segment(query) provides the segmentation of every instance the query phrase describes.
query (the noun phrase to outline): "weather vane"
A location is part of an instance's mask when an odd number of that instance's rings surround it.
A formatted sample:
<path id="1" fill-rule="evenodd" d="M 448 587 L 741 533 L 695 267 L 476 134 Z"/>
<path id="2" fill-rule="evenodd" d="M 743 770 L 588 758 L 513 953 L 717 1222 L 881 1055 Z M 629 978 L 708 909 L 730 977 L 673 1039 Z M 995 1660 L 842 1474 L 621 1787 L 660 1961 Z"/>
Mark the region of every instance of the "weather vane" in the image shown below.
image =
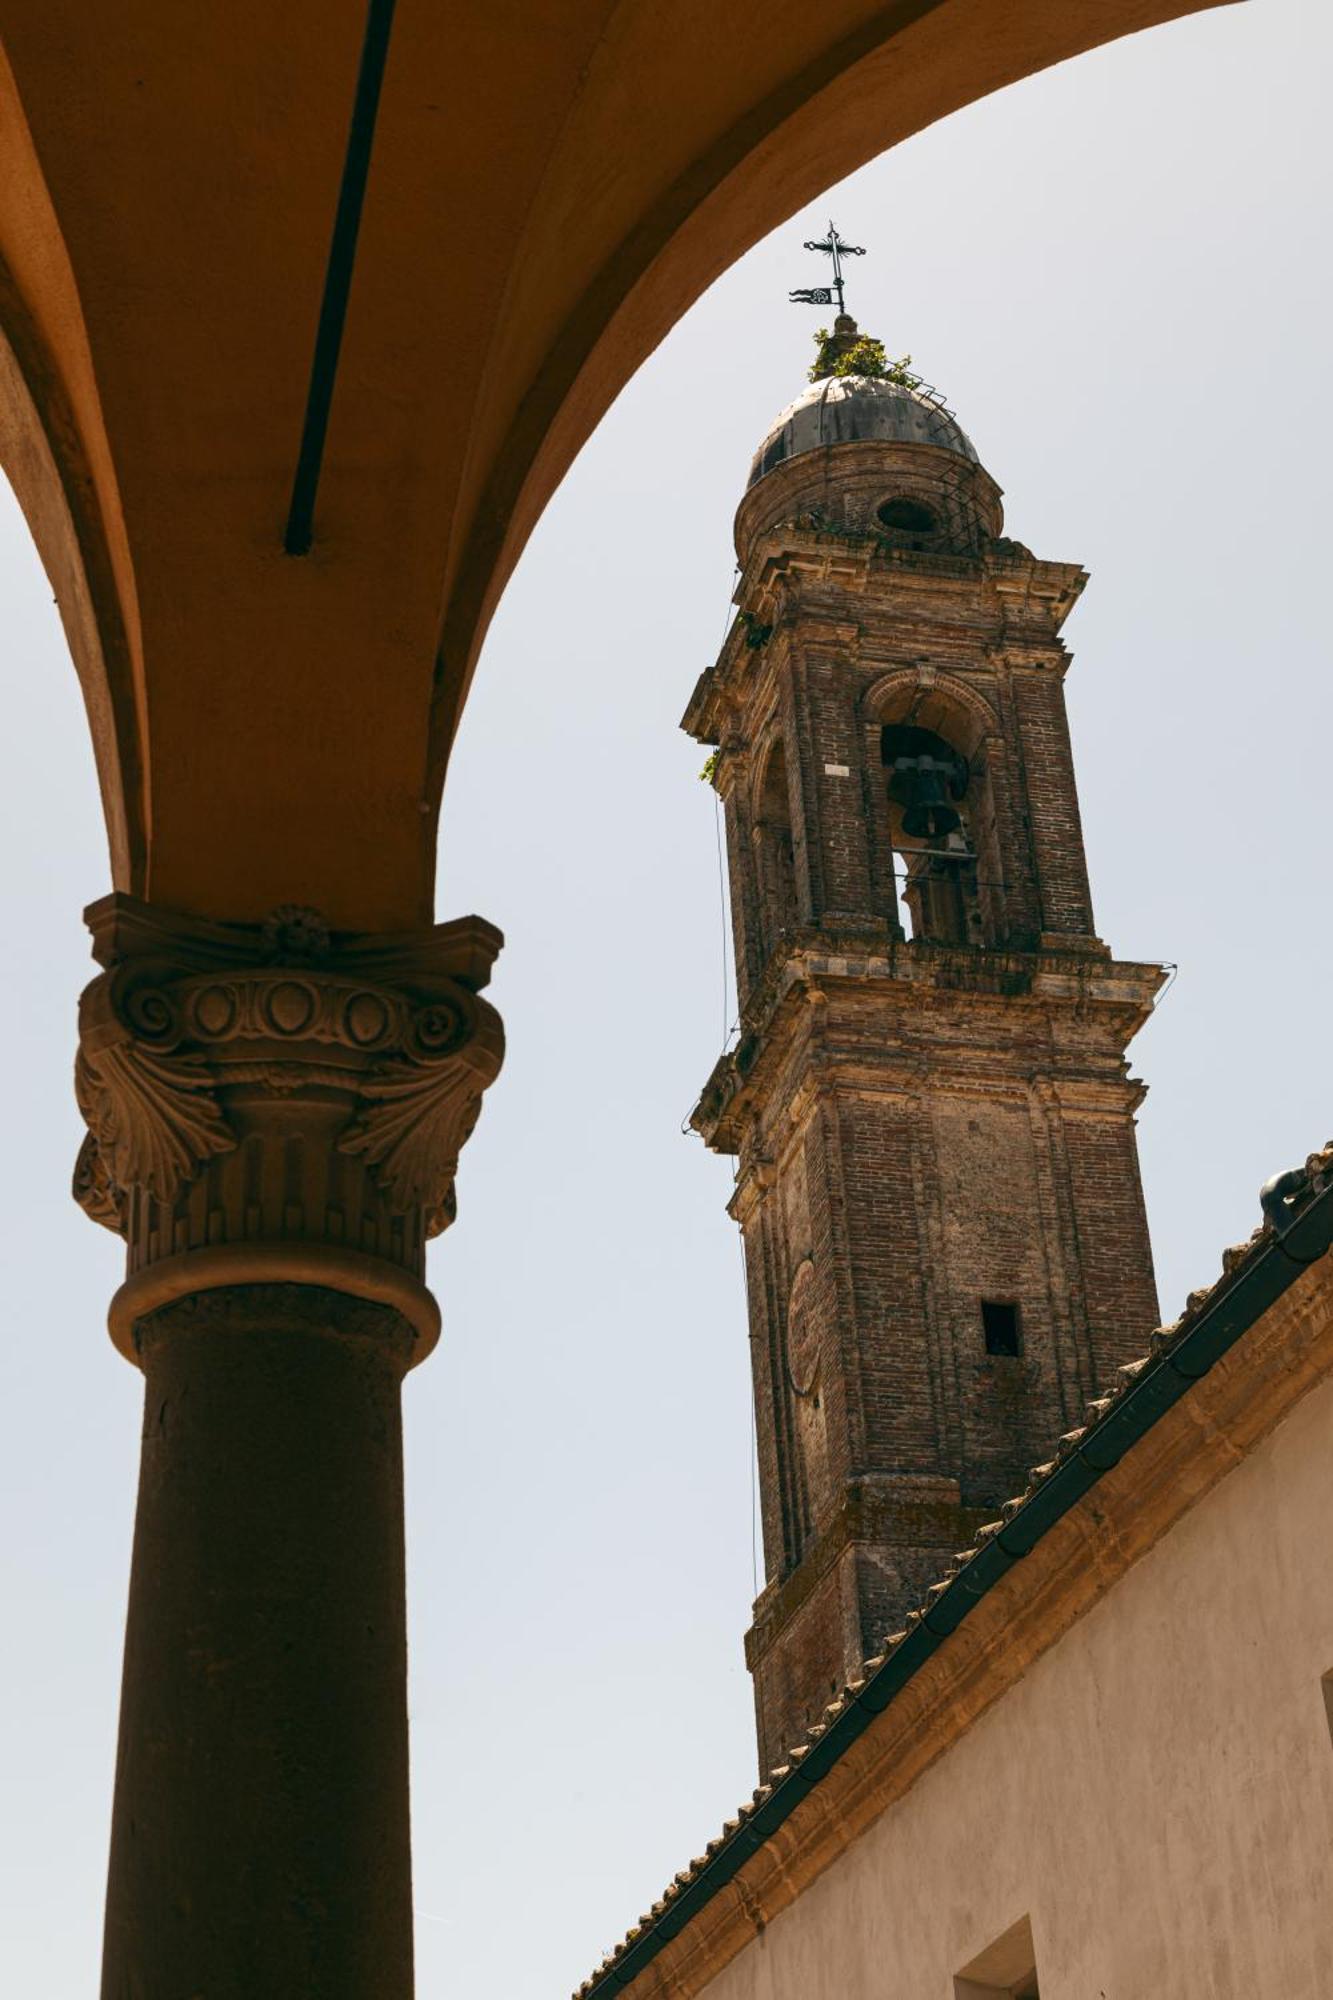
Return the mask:
<path id="1" fill-rule="evenodd" d="M 832 261 L 832 286 L 792 290 L 788 293 L 790 302 L 814 305 L 830 305 L 836 302 L 839 316 L 845 313 L 842 258 L 867 254 L 863 247 L 851 245 L 841 237 L 831 220 L 826 238 L 819 240 L 807 240 L 803 246 L 806 250 L 820 252 L 830 256 Z"/>

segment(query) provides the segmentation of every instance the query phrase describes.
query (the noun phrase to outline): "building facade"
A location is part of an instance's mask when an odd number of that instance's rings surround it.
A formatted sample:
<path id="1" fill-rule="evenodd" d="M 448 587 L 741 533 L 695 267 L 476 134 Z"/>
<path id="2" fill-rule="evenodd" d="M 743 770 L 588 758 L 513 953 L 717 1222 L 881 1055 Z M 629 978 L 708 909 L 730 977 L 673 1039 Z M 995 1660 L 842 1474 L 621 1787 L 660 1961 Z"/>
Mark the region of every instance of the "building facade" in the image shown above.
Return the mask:
<path id="1" fill-rule="evenodd" d="M 1085 578 L 1003 537 L 998 490 L 939 398 L 898 370 L 816 380 L 761 445 L 737 519 L 740 618 L 686 711 L 725 800 L 740 1007 L 740 1039 L 714 1070 L 693 1117 L 709 1144 L 738 1158 L 734 1212 L 744 1230 L 767 1573 L 746 1645 L 755 1680 L 762 1781 L 580 1988 L 577 2000 L 1095 2000 L 1290 2000 L 1333 1983 L 1333 1615 L 1322 1529 L 1333 1501 L 1333 1143 L 1262 1187 L 1260 1224 L 1170 1325 L 1158 1326 L 1124 1049 L 1151 1007 L 1162 968 L 1114 959 L 1094 929 L 1065 716 L 1063 622 Z M 857 329 L 844 325 L 822 356 L 849 359 Z"/>
<path id="2" fill-rule="evenodd" d="M 578 1992 L 584 2000 L 886 2000 L 1281 2000 L 1323 1994 L 1333 1977 L 1333 1617 L 1323 1530 L 1333 1498 L 1333 1145 L 1268 1187 L 1263 1227 L 1226 1253 L 1217 1282 L 1192 1294 L 1181 1320 L 1159 1330 L 1001 1513 L 943 1570 L 887 1648 L 866 1660 L 820 1721 L 644 1913 L 621 1945 Z"/>
<path id="3" fill-rule="evenodd" d="M 683 726 L 717 751 L 713 779 L 724 800 L 741 1033 L 705 1086 L 692 1120 L 710 1146 L 738 1160 L 733 1212 L 744 1233 L 767 1577 L 747 1639 L 763 1772 L 780 1760 L 976 1530 L 1143 1343 L 1158 1311 L 1133 1124 L 1144 1087 L 1128 1075 L 1125 1048 L 1150 1011 L 1163 968 L 1114 958 L 1095 930 L 1063 693 L 1069 655 L 1060 631 L 1087 578 L 1076 564 L 1042 560 L 1004 534 L 1000 490 L 944 402 L 914 376 L 822 374 L 779 418 L 757 451 L 736 523 L 739 614 L 718 660 L 696 687 Z M 820 358 L 834 369 L 860 339 L 853 321 L 840 319 Z"/>

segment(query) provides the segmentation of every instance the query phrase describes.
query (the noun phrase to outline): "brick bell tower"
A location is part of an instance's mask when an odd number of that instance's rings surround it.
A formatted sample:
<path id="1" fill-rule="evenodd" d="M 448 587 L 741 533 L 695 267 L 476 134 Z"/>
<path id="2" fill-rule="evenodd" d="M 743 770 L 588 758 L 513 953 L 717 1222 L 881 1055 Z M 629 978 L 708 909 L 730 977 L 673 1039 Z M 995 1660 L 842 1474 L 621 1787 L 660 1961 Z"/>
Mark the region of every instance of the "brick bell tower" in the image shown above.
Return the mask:
<path id="1" fill-rule="evenodd" d="M 1062 688 L 1070 657 L 1059 633 L 1087 578 L 1076 564 L 1043 561 L 1002 533 L 1001 492 L 940 397 L 860 340 L 854 321 L 840 316 L 820 363 L 866 354 L 871 373 L 821 376 L 779 418 L 757 452 L 736 520 L 739 614 L 716 663 L 701 676 L 682 726 L 717 751 L 713 780 L 725 806 L 741 1036 L 708 1080 L 691 1121 L 713 1150 L 737 1156 L 733 1213 L 744 1236 L 767 1578 L 745 1646 L 754 1678 L 761 1770 L 770 1770 L 1006 1497 L 1143 1342 L 1159 1315 L 1134 1134 L 1143 1089 L 1124 1059 L 1164 977 L 1160 966 L 1115 960 L 1095 932 Z"/>

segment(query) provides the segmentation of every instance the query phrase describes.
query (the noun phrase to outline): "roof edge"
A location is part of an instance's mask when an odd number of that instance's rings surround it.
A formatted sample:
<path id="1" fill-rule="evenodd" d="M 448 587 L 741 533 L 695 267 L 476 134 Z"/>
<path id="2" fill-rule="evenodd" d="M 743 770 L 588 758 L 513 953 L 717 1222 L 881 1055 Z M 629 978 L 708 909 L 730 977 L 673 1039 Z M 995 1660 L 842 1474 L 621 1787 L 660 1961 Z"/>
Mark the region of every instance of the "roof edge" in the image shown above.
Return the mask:
<path id="1" fill-rule="evenodd" d="M 621 1994 L 740 1871 L 993 1589 L 1242 1338 L 1329 1249 L 1333 1238 L 1333 1144 L 1290 1173 L 1273 1178 L 1262 1193 L 1266 1221 L 1247 1244 L 1225 1254 L 1223 1275 L 1211 1288 L 1191 1294 L 1183 1319 L 1151 1336 L 1148 1355 L 1120 1370 L 1123 1386 L 1089 1406 L 1090 1423 L 1065 1435 L 1050 1462 L 1034 1469 L 1032 1486 L 1001 1509 L 1001 1519 L 984 1527 L 949 1577 L 934 1585 L 883 1654 L 866 1663 L 867 1674 L 826 1711 L 831 1719 L 812 1730 L 808 1744 L 797 1747 L 692 1868 L 678 1874 L 646 1924 L 631 1933 L 618 1953 L 579 1987 L 576 2000 Z"/>

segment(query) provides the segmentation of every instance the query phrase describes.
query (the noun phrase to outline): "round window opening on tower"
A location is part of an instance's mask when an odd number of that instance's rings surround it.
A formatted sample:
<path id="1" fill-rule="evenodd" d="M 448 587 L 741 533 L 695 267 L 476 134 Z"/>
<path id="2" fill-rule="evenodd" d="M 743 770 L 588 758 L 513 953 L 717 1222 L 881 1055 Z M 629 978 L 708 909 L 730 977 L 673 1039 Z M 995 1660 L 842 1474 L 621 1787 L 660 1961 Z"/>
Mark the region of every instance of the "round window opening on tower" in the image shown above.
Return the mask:
<path id="1" fill-rule="evenodd" d="M 938 527 L 937 519 L 932 509 L 920 501 L 902 496 L 887 499 L 877 510 L 877 517 L 883 525 L 891 530 L 916 534 L 934 534 Z"/>

